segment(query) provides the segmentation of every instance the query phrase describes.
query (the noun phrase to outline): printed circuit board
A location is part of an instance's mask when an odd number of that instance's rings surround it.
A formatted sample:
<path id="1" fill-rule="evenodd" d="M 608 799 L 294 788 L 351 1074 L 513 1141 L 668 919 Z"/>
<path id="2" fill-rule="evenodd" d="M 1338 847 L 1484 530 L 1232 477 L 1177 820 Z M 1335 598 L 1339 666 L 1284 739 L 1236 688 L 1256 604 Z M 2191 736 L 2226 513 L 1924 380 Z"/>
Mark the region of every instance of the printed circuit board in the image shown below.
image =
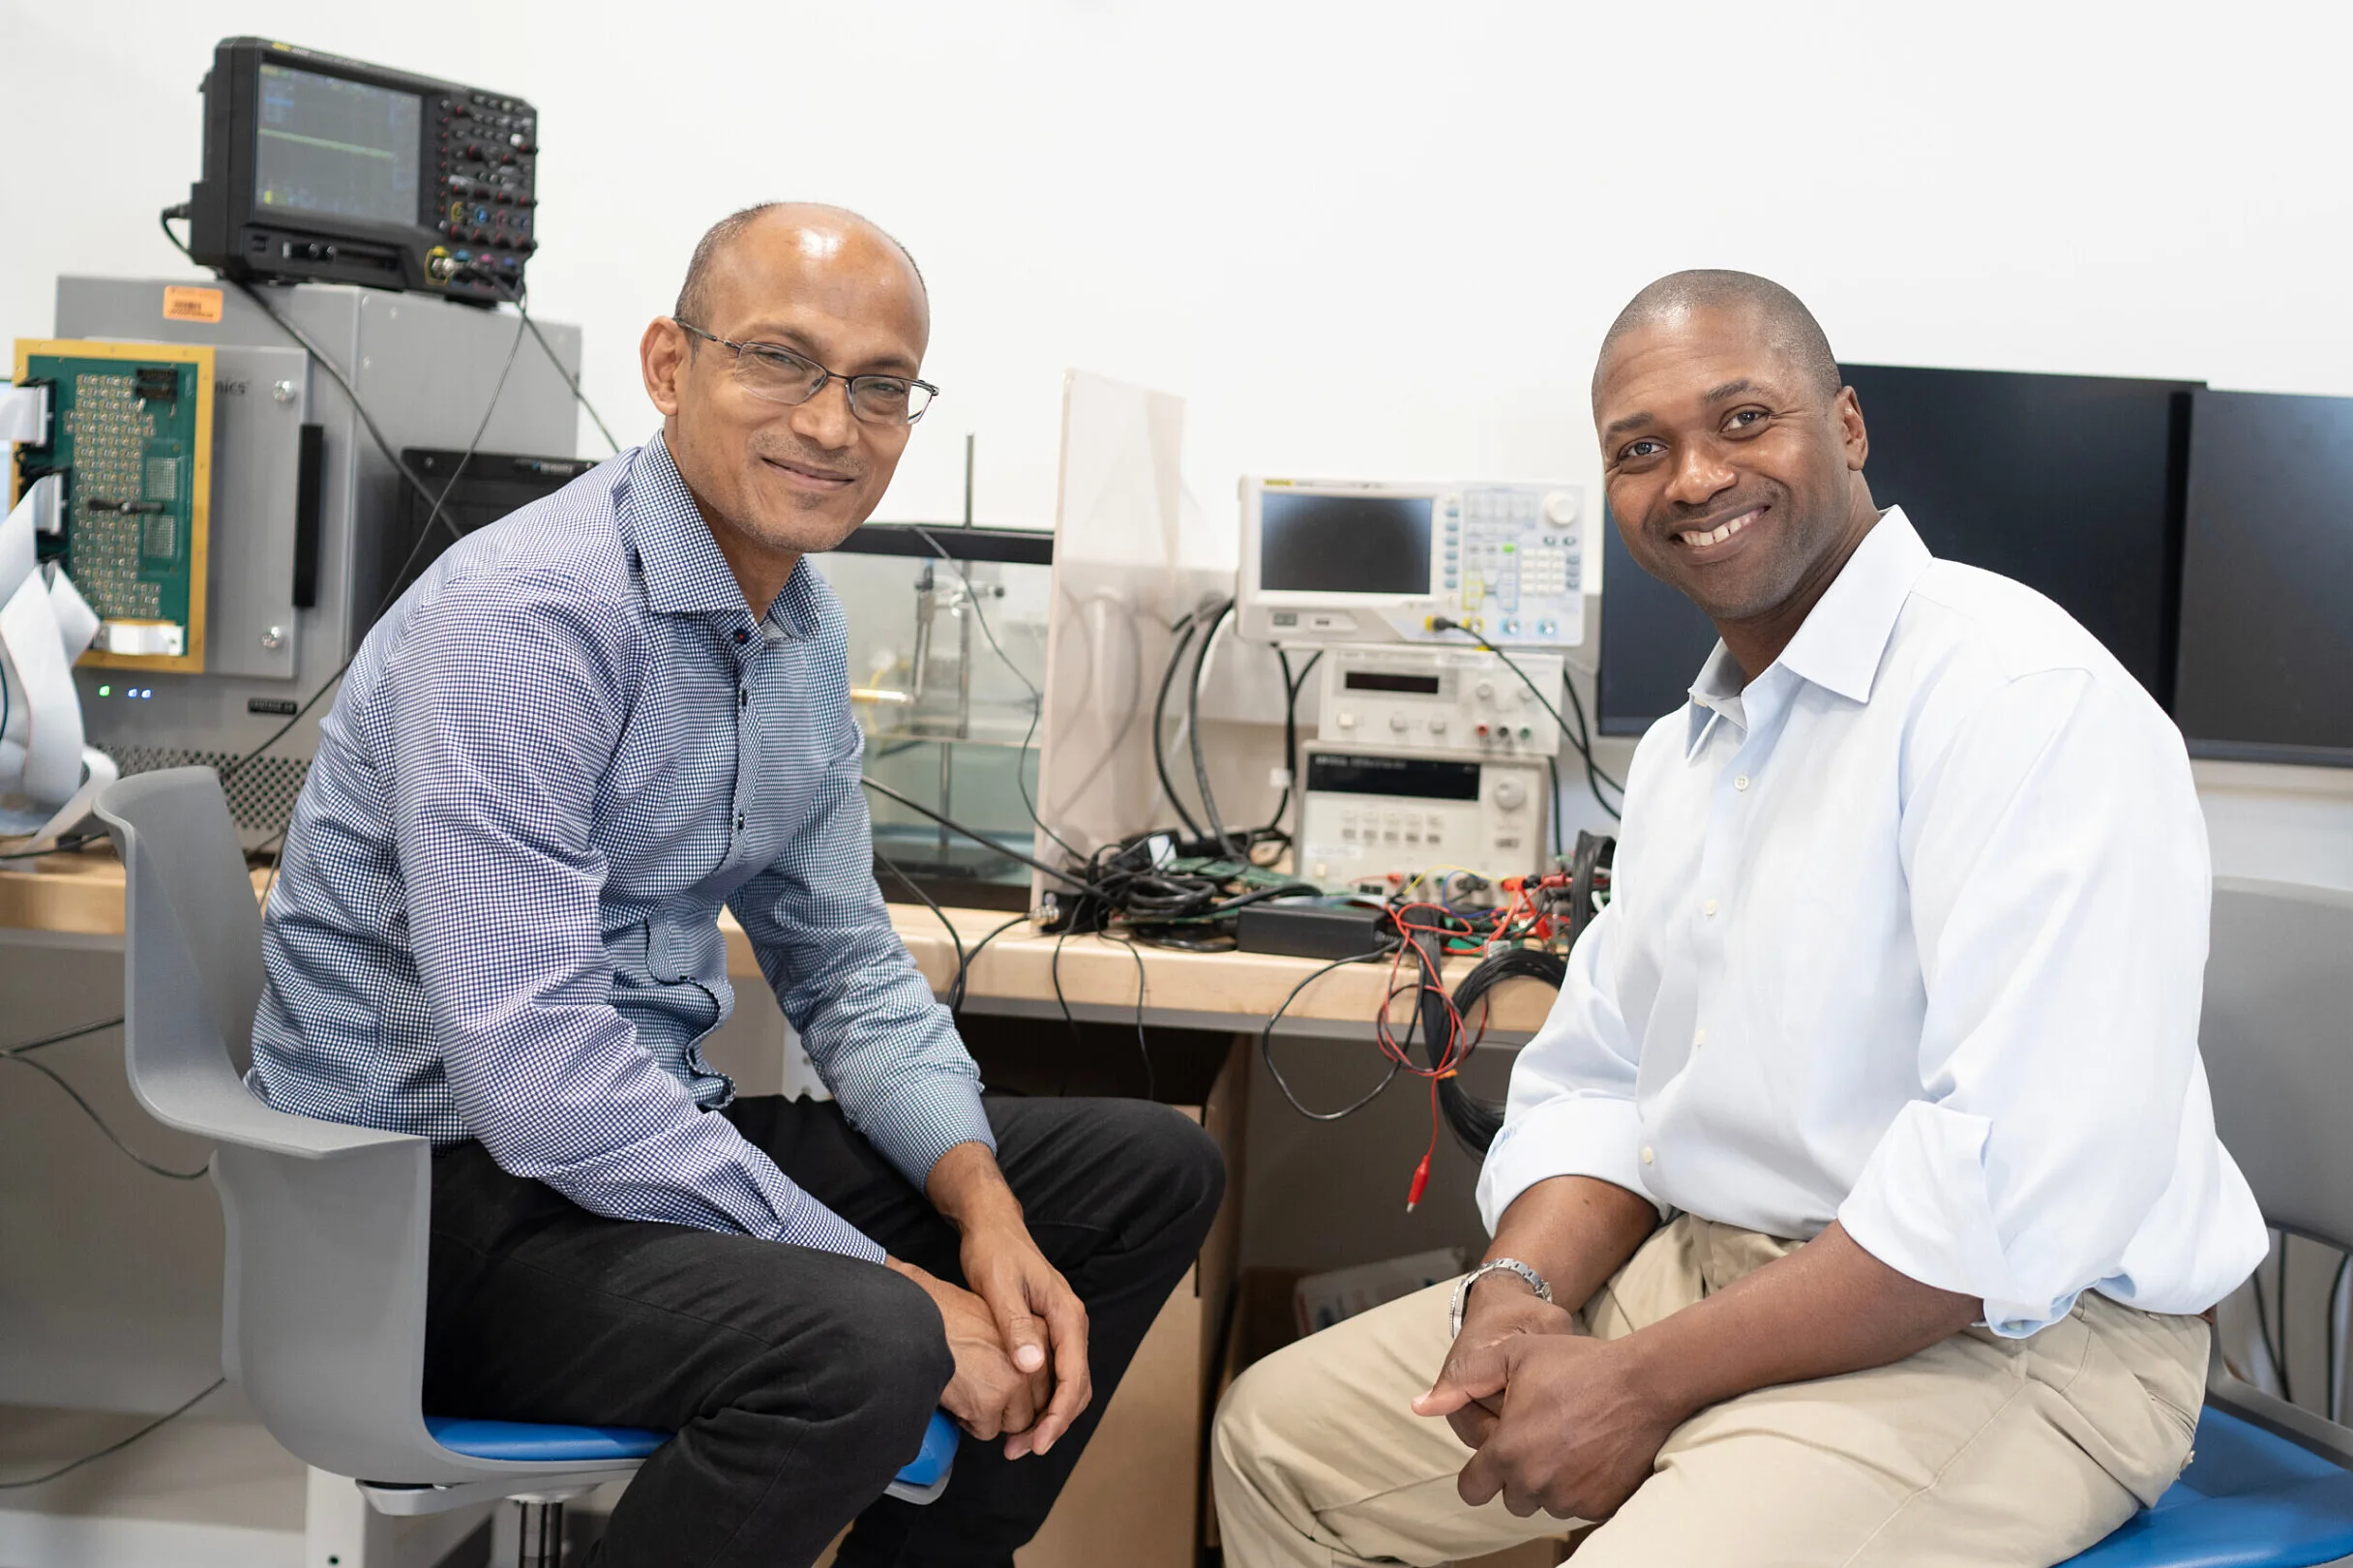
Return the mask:
<path id="1" fill-rule="evenodd" d="M 203 668 L 214 373 L 211 346 L 76 340 L 17 340 L 14 380 L 49 388 L 48 441 L 17 446 L 12 473 L 11 503 L 29 485 L 51 472 L 64 475 L 61 534 L 38 541 L 42 559 L 57 559 L 103 623 L 84 663 L 132 668 L 197 671 Z"/>

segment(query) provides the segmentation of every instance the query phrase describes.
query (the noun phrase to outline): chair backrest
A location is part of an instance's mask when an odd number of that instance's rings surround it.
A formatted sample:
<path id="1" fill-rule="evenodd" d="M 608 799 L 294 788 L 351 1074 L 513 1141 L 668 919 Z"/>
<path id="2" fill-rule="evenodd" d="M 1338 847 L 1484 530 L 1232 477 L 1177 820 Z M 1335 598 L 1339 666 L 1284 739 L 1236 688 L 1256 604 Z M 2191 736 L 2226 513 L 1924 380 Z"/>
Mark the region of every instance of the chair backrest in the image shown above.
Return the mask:
<path id="1" fill-rule="evenodd" d="M 138 774 L 108 786 L 96 804 L 126 867 L 125 1052 L 134 1093 L 158 1120 L 214 1140 L 213 1171 L 226 1228 L 223 1365 L 276 1439 L 303 1461 L 337 1474 L 389 1482 L 439 1483 L 564 1473 L 561 1465 L 483 1462 L 449 1453 L 430 1438 L 420 1406 L 429 1248 L 430 1148 L 422 1138 L 296 1116 L 266 1107 L 247 1090 L 232 1061 L 232 1045 L 247 1038 L 263 984 L 260 915 L 221 783 L 209 769 L 185 768 Z"/>
<path id="2" fill-rule="evenodd" d="M 2239 878 L 2217 878 L 2200 1037 L 2220 1139 L 2244 1172 L 2269 1224 L 2341 1249 L 2353 1248 L 2353 1139 L 2346 1136 L 2346 1117 L 2353 1109 L 2353 892 Z"/>
<path id="3" fill-rule="evenodd" d="M 244 1059 L 263 981 L 260 916 L 239 841 L 219 778 L 208 768 L 179 768 L 134 775 L 107 787 L 97 805 L 126 866 L 126 932 L 134 961 L 126 973 L 127 1059 L 133 1091 L 157 1119 L 197 1134 L 223 1138 L 249 1102 L 235 1065 Z"/>

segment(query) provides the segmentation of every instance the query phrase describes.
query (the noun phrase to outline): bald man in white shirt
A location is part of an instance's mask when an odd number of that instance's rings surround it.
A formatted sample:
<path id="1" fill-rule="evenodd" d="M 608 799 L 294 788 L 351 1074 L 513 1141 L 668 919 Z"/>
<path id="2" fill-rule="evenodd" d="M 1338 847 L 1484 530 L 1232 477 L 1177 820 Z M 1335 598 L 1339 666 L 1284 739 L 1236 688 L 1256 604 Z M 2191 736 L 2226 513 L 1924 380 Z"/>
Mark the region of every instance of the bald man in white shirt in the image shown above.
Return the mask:
<path id="1" fill-rule="evenodd" d="M 2204 828 L 2181 737 L 2129 673 L 2056 605 L 2006 578 L 1932 558 L 1900 510 L 1873 504 L 1863 415 L 1810 311 L 1784 288 L 1745 274 L 1697 271 L 1659 280 L 1626 307 L 1603 344 L 1593 390 L 1611 510 L 1636 561 L 1708 610 L 1722 638 L 1681 709 L 1646 734 L 1630 770 L 1611 903 L 1577 945 L 1550 1021 L 1522 1053 L 1478 1196 L 1495 1242 L 1474 1273 L 1311 1337 L 1246 1373 L 1220 1411 L 1213 1455 L 1216 1500 L 1231 1568 L 1445 1562 L 1596 1520 L 1577 1565 L 2050 1565 L 2088 1548 L 2166 1489 L 2188 1458 L 2209 1354 L 2203 1312 L 2249 1276 L 2267 1244 L 2254 1198 L 2217 1138 L 2196 1037 L 2210 890 Z"/>

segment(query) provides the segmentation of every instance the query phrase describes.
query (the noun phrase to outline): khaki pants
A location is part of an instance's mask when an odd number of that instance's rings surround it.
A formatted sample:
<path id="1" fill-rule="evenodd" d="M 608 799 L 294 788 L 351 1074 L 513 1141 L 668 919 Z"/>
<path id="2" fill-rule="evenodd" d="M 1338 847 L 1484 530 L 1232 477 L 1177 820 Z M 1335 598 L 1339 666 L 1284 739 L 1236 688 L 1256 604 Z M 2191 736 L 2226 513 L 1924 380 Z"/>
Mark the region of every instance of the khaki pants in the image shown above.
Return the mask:
<path id="1" fill-rule="evenodd" d="M 2151 1316 L 2088 1292 L 2067 1318 L 2021 1342 L 1975 1327 L 1891 1367 L 1754 1392 L 1703 1411 L 1671 1434 L 1649 1479 L 1615 1517 L 1579 1543 L 1575 1568 L 1731 1568 L 1763 1565 L 2050 1565 L 2088 1548 L 2161 1494 L 2186 1463 L 2203 1392 L 2209 1331 L 2199 1318 Z M 1407 1403 L 1430 1384 L 1447 1350 L 1450 1285 L 1431 1288 L 1317 1334 L 1251 1368 L 1231 1391 L 1218 1416 L 1211 1463 L 1226 1562 L 1233 1568 L 1436 1563 L 1493 1552 L 1568 1527 L 1545 1516 L 1515 1519 L 1499 1498 L 1476 1510 L 1460 1501 L 1455 1479 L 1470 1453 L 1444 1421 L 1414 1416 Z M 1582 1331 L 1610 1340 L 1652 1323 L 1792 1250 L 1799 1244 L 1683 1216 L 1655 1234 L 1578 1316 Z"/>

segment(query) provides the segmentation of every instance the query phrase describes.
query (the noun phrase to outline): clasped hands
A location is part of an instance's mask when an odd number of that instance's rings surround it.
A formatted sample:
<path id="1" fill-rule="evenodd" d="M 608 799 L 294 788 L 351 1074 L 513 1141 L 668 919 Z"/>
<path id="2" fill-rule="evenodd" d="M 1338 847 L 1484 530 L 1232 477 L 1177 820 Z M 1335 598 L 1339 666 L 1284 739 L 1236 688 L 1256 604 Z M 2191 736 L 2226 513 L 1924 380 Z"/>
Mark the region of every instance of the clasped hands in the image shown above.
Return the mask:
<path id="1" fill-rule="evenodd" d="M 1471 1290 L 1463 1326 L 1432 1389 L 1413 1402 L 1415 1414 L 1445 1418 L 1460 1438 L 1476 1451 L 1458 1477 L 1458 1493 L 1472 1506 L 1482 1505 L 1500 1494 L 1511 1513 L 1598 1521 L 1612 1516 L 1650 1475 L 1658 1450 L 1686 1413 L 1668 1408 L 1638 1373 L 1628 1341 L 1604 1342 L 1577 1333 L 1570 1311 L 1539 1299 L 1518 1282 L 1490 1275 Z"/>
<path id="2" fill-rule="evenodd" d="M 955 1369 L 940 1405 L 964 1431 L 984 1441 L 1002 1437 L 1007 1459 L 1046 1453 L 1083 1413 L 1091 1400 L 1086 1309 L 1061 1274 L 1042 1256 L 1016 1211 L 963 1226 L 960 1261 L 970 1289 L 961 1287 L 900 1259 L 888 1264 L 923 1287 L 939 1310 Z"/>

